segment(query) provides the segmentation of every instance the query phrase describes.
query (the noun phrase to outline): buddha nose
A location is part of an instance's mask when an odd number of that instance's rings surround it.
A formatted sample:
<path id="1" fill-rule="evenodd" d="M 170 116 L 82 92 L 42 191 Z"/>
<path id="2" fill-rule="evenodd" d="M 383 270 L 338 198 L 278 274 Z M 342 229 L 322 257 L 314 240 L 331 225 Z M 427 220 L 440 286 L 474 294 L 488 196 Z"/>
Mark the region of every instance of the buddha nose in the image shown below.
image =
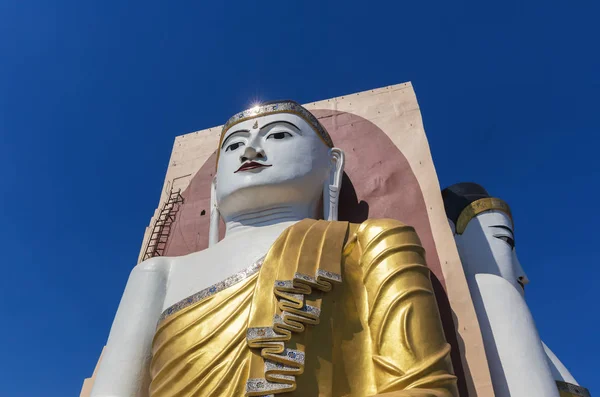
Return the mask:
<path id="1" fill-rule="evenodd" d="M 240 161 L 243 163 L 247 161 L 251 161 L 259 159 L 264 159 L 265 156 L 263 150 L 260 148 L 256 148 L 251 145 L 248 145 L 240 157 Z"/>
<path id="2" fill-rule="evenodd" d="M 516 252 L 513 253 L 514 257 L 514 261 L 516 266 L 517 278 L 519 282 L 520 283 L 524 286 L 528 284 L 530 281 L 522 267 L 522 266 L 516 254 Z"/>

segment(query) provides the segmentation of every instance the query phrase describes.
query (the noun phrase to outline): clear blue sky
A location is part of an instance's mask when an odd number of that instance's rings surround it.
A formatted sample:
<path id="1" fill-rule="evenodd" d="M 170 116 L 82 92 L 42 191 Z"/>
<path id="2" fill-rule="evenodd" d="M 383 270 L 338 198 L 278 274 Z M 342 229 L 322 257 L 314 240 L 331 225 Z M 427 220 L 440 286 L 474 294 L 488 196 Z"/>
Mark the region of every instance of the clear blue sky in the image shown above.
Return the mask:
<path id="1" fill-rule="evenodd" d="M 443 186 L 466 180 L 478 182 L 510 203 L 515 216 L 518 252 L 531 281 L 526 295 L 543 338 L 591 394 L 600 393 L 597 372 L 600 360 L 598 289 L 600 278 L 598 201 L 600 174 L 598 165 L 600 68 L 598 2 L 506 1 L 499 2 L 431 1 L 252 2 L 188 1 L 43 1 L 5 0 L 0 2 L 0 156 L 2 203 L 0 302 L 4 316 L 0 330 L 0 395 L 5 396 L 77 397 L 84 378 L 91 374 L 107 335 L 129 272 L 135 264 L 145 226 L 156 207 L 174 136 L 217 125 L 256 99 L 292 98 L 303 103 L 411 80 L 415 87 L 440 181 Z"/>

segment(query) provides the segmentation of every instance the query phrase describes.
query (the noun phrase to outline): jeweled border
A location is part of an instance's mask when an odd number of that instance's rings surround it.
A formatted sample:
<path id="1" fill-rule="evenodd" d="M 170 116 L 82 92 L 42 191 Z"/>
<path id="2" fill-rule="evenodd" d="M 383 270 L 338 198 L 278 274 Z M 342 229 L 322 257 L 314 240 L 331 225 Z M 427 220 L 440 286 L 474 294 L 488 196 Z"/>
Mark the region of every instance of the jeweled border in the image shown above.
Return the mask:
<path id="1" fill-rule="evenodd" d="M 221 281 L 206 288 L 172 305 L 164 311 L 159 318 L 158 324 L 162 323 L 165 319 L 179 311 L 195 303 L 205 299 L 234 285 L 242 281 L 258 272 L 262 265 L 265 257 L 262 257 L 250 266 Z"/>

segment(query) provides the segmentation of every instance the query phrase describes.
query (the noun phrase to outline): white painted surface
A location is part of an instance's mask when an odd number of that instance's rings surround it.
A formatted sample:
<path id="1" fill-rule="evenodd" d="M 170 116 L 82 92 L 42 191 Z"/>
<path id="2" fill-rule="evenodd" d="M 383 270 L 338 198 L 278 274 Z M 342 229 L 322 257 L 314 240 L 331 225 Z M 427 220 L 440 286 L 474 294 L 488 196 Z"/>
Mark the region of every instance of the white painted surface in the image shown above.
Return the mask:
<path id="1" fill-rule="evenodd" d="M 467 279 L 471 288 L 473 300 L 479 319 L 495 393 L 499 397 L 558 397 L 559 394 L 554 381 L 532 316 L 523 298 L 516 289 L 504 279 L 496 275 L 481 273 Z"/>
<path id="2" fill-rule="evenodd" d="M 468 281 L 481 329 L 495 393 L 496 397 L 558 397 L 559 395 L 547 357 L 532 316 L 524 298 L 524 291 L 520 283 L 526 285 L 529 281 L 521 266 L 514 249 L 509 243 L 510 239 L 514 240 L 512 220 L 503 212 L 494 210 L 482 213 L 471 220 L 462 235 L 454 235 Z"/>
<path id="3" fill-rule="evenodd" d="M 554 379 L 576 385 L 580 385 L 558 358 L 550 349 L 546 344 L 542 342 L 544 350 L 547 356 L 550 368 L 552 372 Z"/>
<path id="4" fill-rule="evenodd" d="M 104 353 L 91 394 L 92 397 L 141 397 L 146 396 L 150 380 L 148 368 L 151 357 L 150 348 L 156 324 L 160 314 L 166 291 L 169 271 L 169 262 L 161 258 L 152 258 L 136 266 L 131 273 L 114 320 Z"/>
<path id="5" fill-rule="evenodd" d="M 141 263 L 132 271 L 116 315 L 92 392 L 91 397 L 143 397 L 148 395 L 151 344 L 158 319 L 163 310 L 184 298 L 212 285 L 245 268 L 264 255 L 283 230 L 301 219 L 320 217 L 324 211 L 317 207 L 321 201 L 329 208 L 326 212 L 337 211 L 337 195 L 330 195 L 329 185 L 339 188 L 343 171 L 343 153 L 337 149 L 333 150 L 327 147 L 302 118 L 288 114 L 277 114 L 243 122 L 233 127 L 227 134 L 236 134 L 226 141 L 221 151 L 215 191 L 218 209 L 227 227 L 225 238 L 208 249 L 181 257 L 153 258 Z M 240 165 L 250 161 L 271 165 L 239 172 Z M 253 128 L 257 120 L 259 128 Z M 293 123 L 297 128 L 286 123 Z"/>

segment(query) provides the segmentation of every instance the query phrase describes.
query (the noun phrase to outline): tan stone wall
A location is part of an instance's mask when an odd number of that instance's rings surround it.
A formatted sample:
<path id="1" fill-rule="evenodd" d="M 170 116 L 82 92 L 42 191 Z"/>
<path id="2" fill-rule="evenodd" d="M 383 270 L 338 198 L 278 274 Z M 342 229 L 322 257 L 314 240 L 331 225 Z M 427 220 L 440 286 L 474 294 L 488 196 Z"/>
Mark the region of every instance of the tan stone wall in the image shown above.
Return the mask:
<path id="1" fill-rule="evenodd" d="M 100 356 L 91 377 L 85 379 L 80 393 L 80 397 L 89 397 L 91 393 L 94 382 L 96 377 L 97 371 L 101 362 L 103 353 L 104 352 L 104 348 L 103 348 Z"/>
<path id="2" fill-rule="evenodd" d="M 137 263 L 141 262 L 153 225 L 164 202 L 167 201 L 169 192 L 187 188 L 193 176 L 210 156 L 214 153 L 217 146 L 221 127 L 211 128 L 175 137 L 175 139 L 165 179 L 157 207 L 148 225 L 145 230 L 144 236 Z"/>

